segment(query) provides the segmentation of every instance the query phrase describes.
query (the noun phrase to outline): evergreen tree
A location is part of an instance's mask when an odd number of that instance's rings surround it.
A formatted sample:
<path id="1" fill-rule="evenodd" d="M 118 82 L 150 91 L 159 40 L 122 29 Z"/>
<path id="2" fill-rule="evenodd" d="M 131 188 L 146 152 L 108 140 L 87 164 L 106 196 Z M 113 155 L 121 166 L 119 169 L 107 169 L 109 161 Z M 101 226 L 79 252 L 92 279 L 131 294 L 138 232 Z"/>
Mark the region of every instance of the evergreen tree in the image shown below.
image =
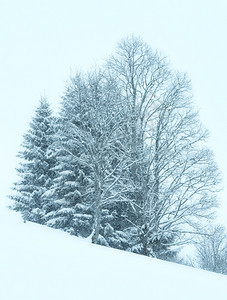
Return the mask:
<path id="1" fill-rule="evenodd" d="M 22 159 L 20 166 L 17 170 L 20 179 L 17 183 L 16 182 L 13 189 L 17 192 L 11 197 L 14 200 L 13 209 L 22 213 L 23 219 L 39 223 L 44 223 L 44 216 L 45 206 L 47 204 L 42 196 L 48 189 L 51 185 L 54 176 L 54 172 L 52 169 L 55 163 L 51 150 L 51 146 L 53 142 L 54 133 L 52 112 L 46 99 L 42 98 L 38 107 L 35 112 L 35 115 L 30 124 L 30 128 L 24 136 L 24 140 L 22 144 L 23 150 L 19 152 L 18 157 Z"/>
<path id="2" fill-rule="evenodd" d="M 90 169 L 84 158 L 85 155 L 83 147 L 78 143 L 79 139 L 78 131 L 81 131 L 82 121 L 86 114 L 86 111 L 82 110 L 82 108 L 78 106 L 78 97 L 82 97 L 84 90 L 82 81 L 78 80 L 77 88 L 70 86 L 69 85 L 63 98 L 62 97 L 61 109 L 56 128 L 55 142 L 53 146 L 56 160 L 56 165 L 54 169 L 56 173 L 56 178 L 54 179 L 50 188 L 45 195 L 51 204 L 51 208 L 46 215 L 46 224 L 52 227 L 61 229 L 77 236 L 88 237 L 92 231 L 92 222 L 93 222 L 91 209 L 87 204 L 87 189 L 89 185 L 89 177 Z"/>

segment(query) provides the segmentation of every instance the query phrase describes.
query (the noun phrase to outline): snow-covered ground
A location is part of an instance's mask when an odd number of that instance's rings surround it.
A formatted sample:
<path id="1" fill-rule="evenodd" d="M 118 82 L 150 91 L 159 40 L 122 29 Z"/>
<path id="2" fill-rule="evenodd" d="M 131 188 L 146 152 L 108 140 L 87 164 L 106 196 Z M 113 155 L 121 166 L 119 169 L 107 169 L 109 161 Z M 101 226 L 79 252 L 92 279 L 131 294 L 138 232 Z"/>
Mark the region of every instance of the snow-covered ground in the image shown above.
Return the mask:
<path id="1" fill-rule="evenodd" d="M 88 300 L 92 299 L 107 300 L 140 300 L 144 299 L 159 300 L 212 300 L 227 300 L 227 276 L 199 270 L 138 255 L 91 244 L 84 240 L 69 235 L 63 232 L 33 223 L 23 223 L 19 214 L 4 208 L 4 201 L 0 205 L 0 300 Z"/>

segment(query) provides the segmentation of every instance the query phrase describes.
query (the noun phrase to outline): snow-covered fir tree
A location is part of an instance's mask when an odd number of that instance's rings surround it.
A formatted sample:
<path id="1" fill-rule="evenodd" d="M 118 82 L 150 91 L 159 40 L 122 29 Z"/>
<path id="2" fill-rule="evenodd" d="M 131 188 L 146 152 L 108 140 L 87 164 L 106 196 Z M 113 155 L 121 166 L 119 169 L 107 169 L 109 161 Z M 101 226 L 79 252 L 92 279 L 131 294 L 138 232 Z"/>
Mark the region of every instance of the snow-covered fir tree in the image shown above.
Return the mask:
<path id="1" fill-rule="evenodd" d="M 45 194 L 51 204 L 49 211 L 47 211 L 45 218 L 48 226 L 64 230 L 74 235 L 79 236 L 86 237 L 90 235 L 92 231 L 92 216 L 91 209 L 86 202 L 86 198 L 87 188 L 89 184 L 89 177 L 90 169 L 89 167 L 82 158 L 84 154 L 82 147 L 78 143 L 78 135 L 76 130 L 80 130 L 81 123 L 83 115 L 85 112 L 78 109 L 76 100 L 79 94 L 83 92 L 82 88 L 76 91 L 68 87 L 66 90 L 65 94 L 62 98 L 61 109 L 56 125 L 55 142 L 53 146 L 56 163 L 54 170 L 56 175 L 49 189 Z"/>
<path id="2" fill-rule="evenodd" d="M 35 112 L 35 115 L 30 124 L 30 128 L 24 136 L 24 140 L 22 144 L 23 150 L 19 152 L 18 157 L 21 159 L 20 166 L 17 170 L 20 180 L 14 184 L 14 188 L 15 192 L 13 196 L 11 196 L 14 202 L 12 206 L 13 209 L 21 212 L 24 220 L 27 220 L 39 223 L 44 223 L 45 210 L 46 202 L 42 196 L 48 190 L 52 183 L 54 176 L 53 168 L 55 163 L 51 148 L 53 143 L 54 135 L 54 130 L 52 113 L 49 104 L 45 98 L 41 98 L 40 103 Z"/>

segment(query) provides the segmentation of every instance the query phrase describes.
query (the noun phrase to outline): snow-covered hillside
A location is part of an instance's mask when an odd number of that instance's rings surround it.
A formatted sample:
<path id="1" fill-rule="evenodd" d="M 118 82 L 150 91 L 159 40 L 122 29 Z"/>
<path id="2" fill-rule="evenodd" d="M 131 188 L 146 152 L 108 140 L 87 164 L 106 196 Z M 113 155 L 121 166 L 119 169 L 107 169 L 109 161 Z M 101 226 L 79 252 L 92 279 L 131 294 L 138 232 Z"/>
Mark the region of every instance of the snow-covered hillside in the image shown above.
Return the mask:
<path id="1" fill-rule="evenodd" d="M 227 300 L 227 276 L 199 270 L 138 255 L 90 244 L 84 240 L 73 237 L 63 232 L 28 222 L 23 224 L 19 215 L 4 208 L 1 203 L 0 212 L 0 300 L 80 300 L 88 299 L 110 300 L 131 300 L 135 299 L 170 300 L 209 300 L 214 299 Z"/>

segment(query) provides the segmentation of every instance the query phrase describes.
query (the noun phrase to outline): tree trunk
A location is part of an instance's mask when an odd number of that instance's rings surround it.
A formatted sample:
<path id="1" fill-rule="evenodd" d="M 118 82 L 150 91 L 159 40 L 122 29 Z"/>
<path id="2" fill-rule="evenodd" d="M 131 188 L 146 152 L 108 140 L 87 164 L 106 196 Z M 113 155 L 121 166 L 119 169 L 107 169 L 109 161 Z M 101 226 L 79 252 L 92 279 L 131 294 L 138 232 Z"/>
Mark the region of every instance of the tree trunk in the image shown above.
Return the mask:
<path id="1" fill-rule="evenodd" d="M 96 201 L 96 203 L 95 217 L 94 224 L 94 232 L 92 238 L 92 243 L 97 244 L 99 236 L 101 224 L 101 213 L 100 200 Z"/>
<path id="2" fill-rule="evenodd" d="M 101 187 L 99 167 L 97 164 L 95 167 L 95 185 L 94 183 L 95 205 L 94 228 L 94 232 L 92 238 L 92 243 L 97 244 L 99 236 L 101 224 L 101 210 L 102 212 L 101 205 Z"/>

